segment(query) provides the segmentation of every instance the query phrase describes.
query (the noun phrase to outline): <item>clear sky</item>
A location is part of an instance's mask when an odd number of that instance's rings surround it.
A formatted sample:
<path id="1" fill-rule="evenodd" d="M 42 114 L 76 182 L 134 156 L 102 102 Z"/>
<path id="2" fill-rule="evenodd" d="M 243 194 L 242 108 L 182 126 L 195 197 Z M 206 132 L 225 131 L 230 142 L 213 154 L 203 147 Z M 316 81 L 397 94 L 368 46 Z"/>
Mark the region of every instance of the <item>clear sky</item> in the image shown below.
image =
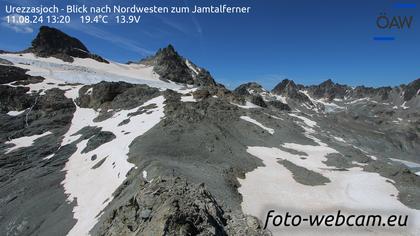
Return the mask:
<path id="1" fill-rule="evenodd" d="M 133 1 L 85 0 L 48 1 L 36 0 L 0 0 L 0 12 L 4 18 L 5 4 L 35 5 L 64 4 L 114 4 L 131 5 L 135 3 L 145 5 L 217 5 L 221 3 L 235 5 L 252 6 L 251 14 L 245 15 L 143 15 L 140 24 L 124 25 L 83 25 L 74 21 L 68 25 L 53 25 L 65 32 L 79 38 L 93 52 L 112 60 L 123 62 L 139 59 L 151 54 L 170 43 L 174 45 L 178 52 L 198 65 L 208 69 L 216 79 L 231 88 L 245 82 L 256 81 L 270 89 L 285 77 L 303 84 L 317 84 L 327 79 L 343 84 L 372 86 L 395 85 L 409 82 L 420 77 L 420 3 L 413 8 L 405 9 L 395 8 L 394 3 L 416 3 L 416 0 L 256 0 L 141 0 Z M 11 27 L 3 22 L 0 28 L 0 49 L 9 50 L 18 50 L 26 48 L 37 33 L 39 25 L 19 26 L 19 29 Z M 391 30 L 377 28 L 376 21 L 381 12 L 385 12 L 391 18 L 395 16 L 413 16 L 413 21 L 410 29 Z M 388 41 L 378 41 L 372 39 L 379 36 L 393 36 L 396 40 Z"/>

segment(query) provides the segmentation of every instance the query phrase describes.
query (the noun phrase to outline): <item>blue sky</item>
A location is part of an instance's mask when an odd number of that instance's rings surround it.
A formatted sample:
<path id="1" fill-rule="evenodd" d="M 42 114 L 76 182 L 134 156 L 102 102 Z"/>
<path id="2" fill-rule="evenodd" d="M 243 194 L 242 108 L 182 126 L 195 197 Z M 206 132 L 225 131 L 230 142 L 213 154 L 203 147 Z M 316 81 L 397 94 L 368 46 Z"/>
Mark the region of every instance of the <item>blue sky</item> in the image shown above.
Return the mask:
<path id="1" fill-rule="evenodd" d="M 208 69 L 217 80 L 232 88 L 244 82 L 255 81 L 270 89 L 284 78 L 289 78 L 303 84 L 317 84 L 327 79 L 332 79 L 336 82 L 351 85 L 379 86 L 406 83 L 420 77 L 420 3 L 414 9 L 396 9 L 392 4 L 399 3 L 415 3 L 415 0 L 289 0 L 244 0 L 240 1 L 216 0 L 148 0 L 138 1 L 126 0 L 122 1 L 96 0 L 55 1 L 55 4 L 85 4 L 89 5 L 106 4 L 115 4 L 130 5 L 135 3 L 146 5 L 165 5 L 172 4 L 181 5 L 238 4 L 252 7 L 251 14 L 244 15 L 143 15 L 140 24 L 124 25 L 83 25 L 75 21 L 79 18 L 75 15 L 71 24 L 54 26 L 83 41 L 90 50 L 112 60 L 123 62 L 140 59 L 171 43 L 183 55 L 198 65 Z M 39 25 L 28 25 L 33 31 L 25 29 L 20 33 L 3 23 L 0 27 L 0 49 L 9 50 L 19 50 L 27 47 L 35 36 Z M 381 12 L 386 12 L 388 16 L 413 16 L 412 28 L 403 30 L 377 29 L 376 20 Z M 52 1 L 30 0 L 0 0 L 0 10 L 3 19 L 5 4 L 36 5 L 40 4 L 49 5 Z M 396 39 L 392 41 L 373 41 L 374 36 L 392 36 Z"/>

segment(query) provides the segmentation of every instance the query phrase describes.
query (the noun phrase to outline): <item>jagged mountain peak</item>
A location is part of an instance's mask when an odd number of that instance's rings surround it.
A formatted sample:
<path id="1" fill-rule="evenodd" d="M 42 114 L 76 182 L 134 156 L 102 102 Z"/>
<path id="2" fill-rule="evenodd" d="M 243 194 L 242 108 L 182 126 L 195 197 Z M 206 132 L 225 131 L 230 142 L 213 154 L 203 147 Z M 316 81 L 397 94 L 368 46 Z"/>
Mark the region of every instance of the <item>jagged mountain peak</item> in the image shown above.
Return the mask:
<path id="1" fill-rule="evenodd" d="M 68 35 L 58 29 L 46 26 L 41 26 L 38 33 L 36 37 L 32 42 L 32 48 L 41 52 L 44 51 L 53 50 L 57 52 L 64 51 L 77 50 L 81 50 L 86 52 L 90 52 L 83 43 L 78 39 Z"/>
<path id="2" fill-rule="evenodd" d="M 323 98 L 329 100 L 331 100 L 335 98 L 343 98 L 346 94 L 346 92 L 350 87 L 346 85 L 342 85 L 334 82 L 330 79 L 327 80 L 318 85 L 313 86 L 309 86 L 307 89 L 309 94 L 314 97 L 317 98 Z"/>
<path id="3" fill-rule="evenodd" d="M 347 85 L 334 82 L 332 79 L 328 79 L 324 81 L 318 85 L 317 85 L 318 87 L 329 88 L 335 88 L 333 87 L 344 88 L 346 89 L 351 88 Z M 315 87 L 313 86 L 308 86 L 311 87 Z"/>
<path id="4" fill-rule="evenodd" d="M 330 79 L 326 80 L 319 85 L 320 86 L 333 86 L 336 84 L 331 80 L 333 79 Z"/>
<path id="5" fill-rule="evenodd" d="M 161 48 L 153 55 L 139 61 L 140 62 L 137 63 L 155 67 L 153 69 L 160 77 L 163 80 L 173 81 L 173 82 L 193 85 L 204 86 L 216 86 L 216 83 L 208 71 L 204 69 L 197 66 L 190 61 L 185 58 L 178 53 L 173 45 L 169 44 L 166 48 Z"/>
<path id="6" fill-rule="evenodd" d="M 178 52 L 174 49 L 176 48 L 171 44 L 168 44 L 168 46 L 160 49 L 158 50 L 157 54 L 162 53 L 160 54 L 175 55 L 179 56 Z"/>
<path id="7" fill-rule="evenodd" d="M 283 80 L 273 88 L 272 92 L 276 94 L 281 94 L 289 92 L 289 91 L 292 92 L 298 91 L 298 87 L 293 80 L 285 79 Z"/>
<path id="8" fill-rule="evenodd" d="M 166 47 L 160 48 L 156 51 L 156 53 L 152 55 L 142 59 L 138 62 L 140 64 L 153 65 L 153 66 L 160 63 L 164 60 L 169 59 L 172 61 L 175 61 L 181 63 L 185 60 L 176 50 L 174 46 L 172 44 L 168 44 Z"/>
<path id="9" fill-rule="evenodd" d="M 55 57 L 63 60 L 69 62 L 73 62 L 73 57 L 84 58 L 91 58 L 98 61 L 108 63 L 106 60 L 99 56 L 91 53 L 83 43 L 78 39 L 67 34 L 63 32 L 58 29 L 46 26 L 40 26 L 39 32 L 35 38 L 32 42 L 32 45 L 27 51 L 31 52 L 41 57 Z"/>
<path id="10" fill-rule="evenodd" d="M 299 90 L 305 89 L 303 85 L 297 85 L 293 80 L 285 79 L 282 81 L 273 88 L 272 93 L 278 95 L 279 95 L 295 100 L 300 103 L 305 103 L 311 105 L 313 105 L 309 98 L 303 93 Z"/>

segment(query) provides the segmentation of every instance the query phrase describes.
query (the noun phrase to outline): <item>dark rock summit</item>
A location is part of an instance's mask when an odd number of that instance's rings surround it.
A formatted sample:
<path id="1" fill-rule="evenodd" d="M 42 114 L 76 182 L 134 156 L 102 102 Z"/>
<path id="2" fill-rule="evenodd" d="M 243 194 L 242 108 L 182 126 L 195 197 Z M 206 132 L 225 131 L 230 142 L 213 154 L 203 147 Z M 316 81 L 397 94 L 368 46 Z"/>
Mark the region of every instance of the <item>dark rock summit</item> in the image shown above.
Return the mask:
<path id="1" fill-rule="evenodd" d="M 303 86 L 294 84 L 294 81 L 288 79 L 284 79 L 284 80 L 274 87 L 272 91 L 273 94 L 285 96 L 287 98 L 293 99 L 298 101 L 299 102 L 304 102 L 309 104 L 313 104 L 310 100 L 306 95 L 299 91 Z"/>
<path id="2" fill-rule="evenodd" d="M 57 29 L 45 26 L 41 26 L 38 34 L 32 42 L 32 47 L 26 50 L 35 54 L 40 57 L 55 57 L 67 62 L 74 62 L 72 57 L 85 58 L 91 58 L 100 62 L 108 63 L 106 60 L 99 56 L 91 53 L 81 41 L 75 38 L 68 35 Z"/>
<path id="3" fill-rule="evenodd" d="M 175 82 L 180 83 L 202 86 L 217 86 L 214 80 L 208 71 L 198 67 L 181 56 L 178 53 L 172 45 L 169 45 L 165 48 L 159 49 L 156 54 L 150 57 L 143 59 L 138 63 L 148 65 L 154 67 L 154 71 L 159 75 L 161 79 Z"/>
<path id="4" fill-rule="evenodd" d="M 167 48 L 159 49 L 157 53 L 153 56 L 142 61 L 141 62 L 149 64 L 154 66 L 154 71 L 161 76 L 161 79 L 173 81 L 174 82 L 190 84 L 194 84 L 194 80 L 193 76 L 186 63 L 184 59 L 177 53 L 172 45 L 169 45 Z"/>
<path id="5" fill-rule="evenodd" d="M 308 91 L 311 95 L 312 96 L 316 98 L 323 98 L 329 101 L 333 100 L 334 98 L 338 98 L 342 99 L 346 95 L 346 91 L 350 88 L 348 86 L 335 83 L 330 79 L 318 85 L 308 87 Z"/>

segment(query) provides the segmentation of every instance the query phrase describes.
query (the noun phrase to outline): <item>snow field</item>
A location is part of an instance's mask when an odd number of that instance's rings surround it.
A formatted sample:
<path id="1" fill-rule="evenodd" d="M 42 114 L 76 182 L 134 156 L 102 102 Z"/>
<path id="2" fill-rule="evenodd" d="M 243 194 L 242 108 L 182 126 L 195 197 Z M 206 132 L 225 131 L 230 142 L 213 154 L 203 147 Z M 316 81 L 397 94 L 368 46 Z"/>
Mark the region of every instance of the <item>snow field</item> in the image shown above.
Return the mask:
<path id="1" fill-rule="evenodd" d="M 92 122 L 98 113 L 91 109 L 77 107 L 71 126 L 64 139 L 62 145 L 68 144 L 77 140 L 80 136 L 71 136 L 85 126 L 94 126 L 101 127 L 103 131 L 109 131 L 116 135 L 116 138 L 87 153 L 80 153 L 86 146 L 88 140 L 84 140 L 77 145 L 77 150 L 69 159 L 64 169 L 66 172 L 65 179 L 62 184 L 70 202 L 76 201 L 76 205 L 73 210 L 75 219 L 77 219 L 77 224 L 70 230 L 69 235 L 87 235 L 96 223 L 101 212 L 113 198 L 112 194 L 124 181 L 128 172 L 135 166 L 127 161 L 129 149 L 129 146 L 135 138 L 142 135 L 158 123 L 164 116 L 164 97 L 160 96 L 149 101 L 141 106 L 146 106 L 152 104 L 156 104 L 157 108 L 152 109 L 150 114 L 145 113 L 130 118 L 130 122 L 127 125 L 117 126 L 124 120 L 128 118 L 128 114 L 136 111 L 139 107 L 129 110 L 118 111 L 113 117 L 101 122 Z M 91 159 L 92 155 L 97 155 L 97 159 L 93 161 Z M 103 162 L 99 167 L 93 168 L 96 164 Z"/>
<path id="2" fill-rule="evenodd" d="M 323 163 L 327 160 L 326 156 L 331 153 L 339 153 L 312 135 L 316 132 L 312 128 L 317 127 L 317 123 L 305 117 L 294 114 L 288 114 L 299 119 L 298 123 L 304 128 L 306 136 L 313 139 L 318 145 L 305 145 L 293 143 L 284 143 L 283 147 L 309 154 L 304 160 L 298 155 L 292 154 L 275 147 L 268 147 L 248 146 L 247 152 L 263 161 L 264 166 L 256 169 L 246 174 L 244 179 L 238 179 L 241 186 L 238 190 L 243 196 L 242 208 L 245 214 L 255 215 L 264 223 L 268 211 L 272 209 L 283 213 L 287 211 L 293 214 L 308 214 L 312 213 L 323 214 L 333 214 L 340 210 L 345 214 L 379 214 L 385 216 L 392 214 L 409 215 L 409 227 L 402 229 L 401 235 L 420 235 L 420 211 L 410 209 L 397 200 L 398 192 L 391 181 L 375 173 L 364 172 L 360 167 L 351 168 L 346 171 L 337 171 Z M 318 173 L 332 181 L 323 185 L 310 186 L 299 183 L 294 180 L 292 172 L 277 162 L 281 160 L 287 160 L 296 165 Z M 388 235 L 380 228 L 361 228 L 358 235 Z M 290 228 L 280 227 L 274 227 L 269 224 L 269 228 L 275 235 L 279 235 L 291 233 Z M 310 231 L 311 234 L 326 235 L 337 235 L 337 231 Z M 304 228 L 292 229 L 295 235 L 308 235 L 308 230 Z M 353 228 L 352 231 L 341 231 L 338 235 L 350 235 L 355 233 Z"/>

